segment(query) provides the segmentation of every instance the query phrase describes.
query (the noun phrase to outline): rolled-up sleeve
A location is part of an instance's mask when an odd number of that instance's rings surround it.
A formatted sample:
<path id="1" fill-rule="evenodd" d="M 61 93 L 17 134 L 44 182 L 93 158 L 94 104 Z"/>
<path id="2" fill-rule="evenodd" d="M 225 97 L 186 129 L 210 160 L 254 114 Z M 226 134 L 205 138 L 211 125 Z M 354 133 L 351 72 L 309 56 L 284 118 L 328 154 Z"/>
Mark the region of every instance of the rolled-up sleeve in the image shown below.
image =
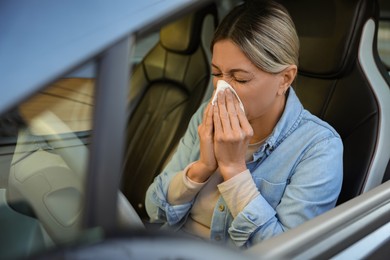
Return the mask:
<path id="1" fill-rule="evenodd" d="M 147 192 L 146 199 L 146 209 L 149 216 L 151 222 L 166 222 L 170 225 L 175 225 L 186 215 L 192 204 L 191 202 L 186 203 L 178 205 L 171 205 L 167 200 L 165 186 L 167 188 L 166 179 L 170 180 L 163 174 L 158 176 L 149 188 Z"/>
<path id="2" fill-rule="evenodd" d="M 207 182 L 202 183 L 198 183 L 191 180 L 187 177 L 187 173 L 189 169 L 193 163 L 185 168 L 185 170 L 177 174 L 172 180 L 169 186 L 168 193 L 168 202 L 173 205 L 184 204 L 192 201 L 201 189 Z"/>
<path id="3" fill-rule="evenodd" d="M 331 209 L 335 206 L 339 194 L 341 189 L 343 167 L 342 160 L 343 146 L 340 138 L 326 138 L 315 144 L 305 153 L 295 169 L 288 182 L 280 202 L 275 210 L 261 194 L 252 200 L 234 219 L 228 231 L 231 238 L 238 247 L 248 247 L 261 241 L 279 234 L 287 230 L 295 227 Z"/>
<path id="4" fill-rule="evenodd" d="M 238 174 L 232 178 L 218 185 L 217 186 L 220 192 L 228 206 L 231 213 L 235 218 L 243 209 L 248 203 L 260 194 L 253 180 L 249 170 L 248 169 Z"/>
<path id="5" fill-rule="evenodd" d="M 235 243 L 237 247 L 250 246 L 246 243 L 252 238 L 257 239 L 253 236 L 262 237 L 266 236 L 271 237 L 284 231 L 283 230 L 276 217 L 276 212 L 263 197 L 262 195 L 259 195 L 249 203 L 234 219 L 231 226 L 228 231 L 231 238 Z"/>

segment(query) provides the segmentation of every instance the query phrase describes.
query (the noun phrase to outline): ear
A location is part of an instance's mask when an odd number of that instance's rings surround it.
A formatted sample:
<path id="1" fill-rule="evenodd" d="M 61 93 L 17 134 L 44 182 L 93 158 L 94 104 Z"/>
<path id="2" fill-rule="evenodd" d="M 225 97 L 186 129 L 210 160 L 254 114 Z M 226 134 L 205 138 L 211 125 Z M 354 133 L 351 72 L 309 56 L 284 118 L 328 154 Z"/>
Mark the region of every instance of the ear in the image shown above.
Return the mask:
<path id="1" fill-rule="evenodd" d="M 280 73 L 280 77 L 281 81 L 279 87 L 278 94 L 280 95 L 284 95 L 289 87 L 290 87 L 292 83 L 296 76 L 297 72 L 297 66 L 295 65 L 290 65 Z"/>

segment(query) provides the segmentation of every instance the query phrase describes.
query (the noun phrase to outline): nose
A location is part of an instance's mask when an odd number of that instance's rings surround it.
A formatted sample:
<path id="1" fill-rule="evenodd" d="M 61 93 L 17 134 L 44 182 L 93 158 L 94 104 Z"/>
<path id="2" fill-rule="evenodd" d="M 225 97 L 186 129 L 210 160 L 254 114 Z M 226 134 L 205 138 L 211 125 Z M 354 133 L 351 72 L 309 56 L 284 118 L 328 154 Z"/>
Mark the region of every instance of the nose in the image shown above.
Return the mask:
<path id="1" fill-rule="evenodd" d="M 233 87 L 231 83 L 232 81 L 232 77 L 231 77 L 228 75 L 222 74 L 224 75 L 222 75 L 219 77 L 218 78 L 214 77 L 213 82 L 214 91 L 217 88 L 217 84 L 219 80 L 223 80 Z"/>

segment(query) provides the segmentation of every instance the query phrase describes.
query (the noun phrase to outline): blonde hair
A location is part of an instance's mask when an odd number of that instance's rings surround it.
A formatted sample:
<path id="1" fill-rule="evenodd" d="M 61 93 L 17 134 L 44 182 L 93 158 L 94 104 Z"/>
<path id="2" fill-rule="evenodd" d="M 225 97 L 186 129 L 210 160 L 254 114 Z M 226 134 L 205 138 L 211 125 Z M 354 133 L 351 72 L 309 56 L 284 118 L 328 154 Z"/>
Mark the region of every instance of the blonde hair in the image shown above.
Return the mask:
<path id="1" fill-rule="evenodd" d="M 280 4 L 270 1 L 248 1 L 248 3 L 235 7 L 222 21 L 215 33 L 211 45 L 211 52 L 214 45 L 217 41 L 228 39 L 235 43 L 239 47 L 252 63 L 264 71 L 270 73 L 278 73 L 282 71 L 290 65 L 298 65 L 299 49 L 299 39 L 296 32 L 295 26 L 287 10 Z"/>

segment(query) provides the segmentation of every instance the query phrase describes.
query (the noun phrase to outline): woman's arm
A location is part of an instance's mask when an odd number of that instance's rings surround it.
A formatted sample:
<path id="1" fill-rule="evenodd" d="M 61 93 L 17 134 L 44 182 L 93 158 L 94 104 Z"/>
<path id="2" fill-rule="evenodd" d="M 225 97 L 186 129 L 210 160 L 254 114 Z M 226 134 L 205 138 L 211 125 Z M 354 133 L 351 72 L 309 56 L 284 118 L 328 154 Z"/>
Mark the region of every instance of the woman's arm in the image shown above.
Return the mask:
<path id="1" fill-rule="evenodd" d="M 248 247 L 263 240 L 277 235 L 287 230 L 295 227 L 333 208 L 337 201 L 341 189 L 343 166 L 342 158 L 343 148 L 341 139 L 337 137 L 331 137 L 320 141 L 307 150 L 295 169 L 290 181 L 286 188 L 280 203 L 274 210 L 264 198 L 261 194 L 255 198 L 235 217 L 229 230 L 230 238 L 240 247 Z"/>

